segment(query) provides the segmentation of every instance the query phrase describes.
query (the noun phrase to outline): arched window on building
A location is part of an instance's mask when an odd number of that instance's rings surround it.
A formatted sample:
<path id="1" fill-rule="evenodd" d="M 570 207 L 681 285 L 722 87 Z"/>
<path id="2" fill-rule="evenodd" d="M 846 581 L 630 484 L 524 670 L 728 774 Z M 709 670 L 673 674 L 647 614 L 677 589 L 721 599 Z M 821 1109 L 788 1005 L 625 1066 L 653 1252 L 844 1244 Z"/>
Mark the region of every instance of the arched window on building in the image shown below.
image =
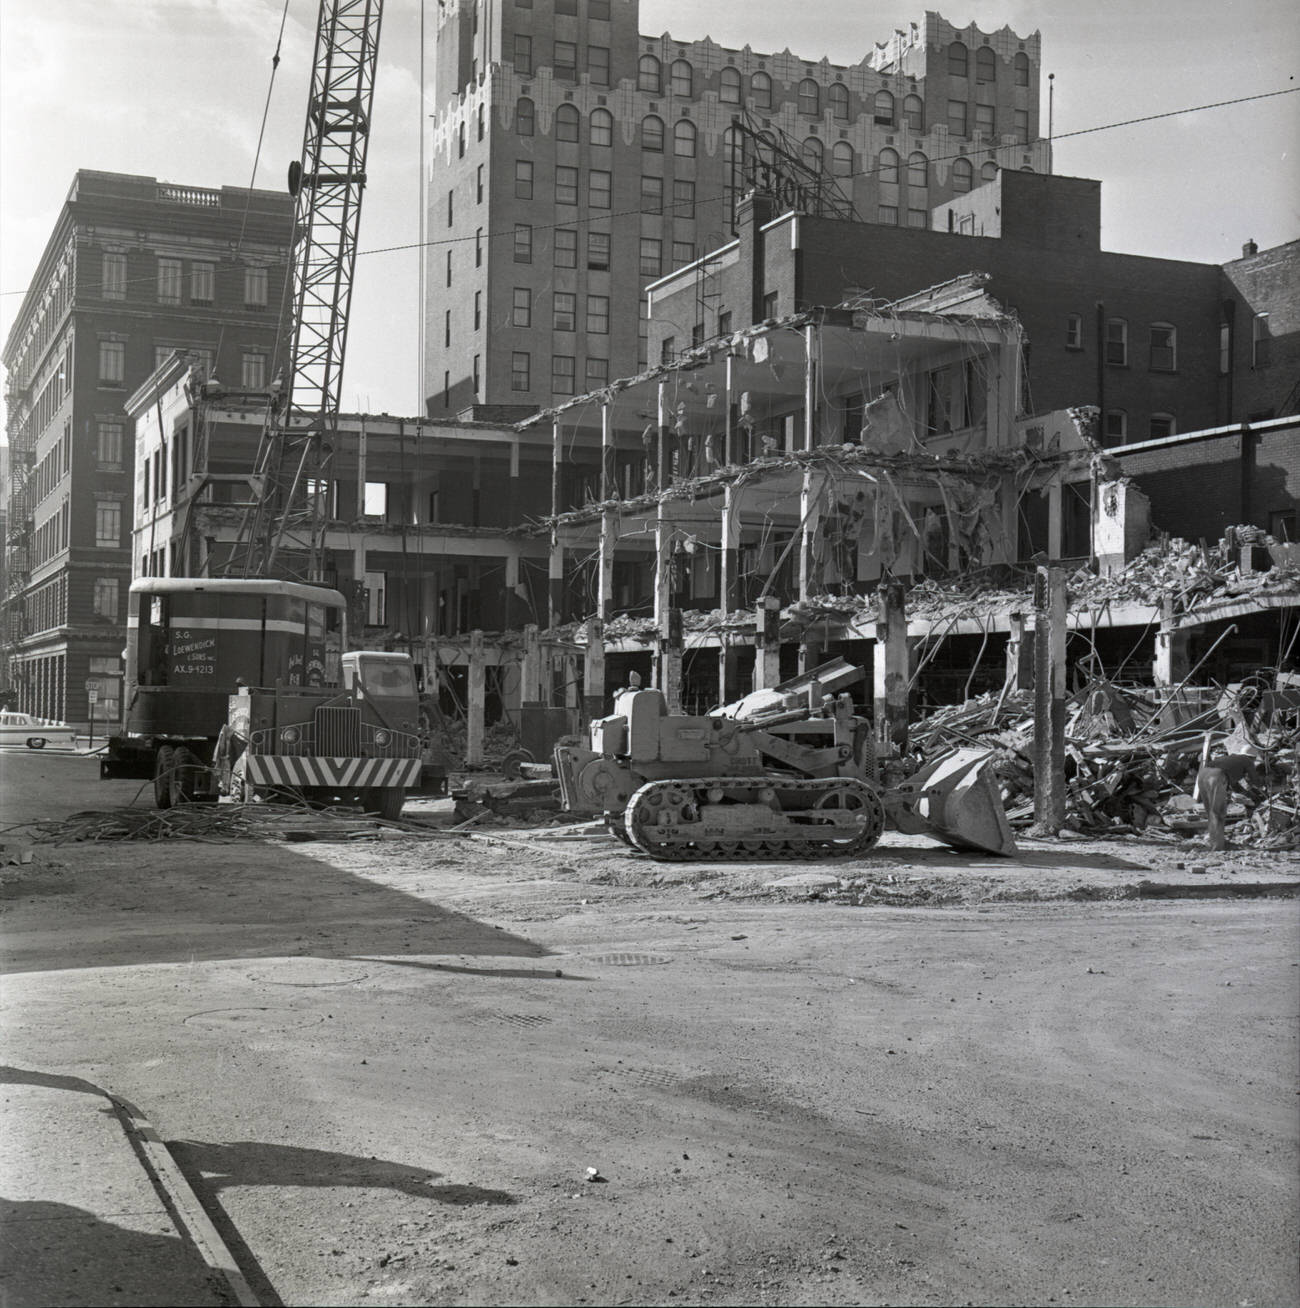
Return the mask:
<path id="1" fill-rule="evenodd" d="M 646 54 L 640 57 L 638 64 L 638 90 L 653 94 L 662 94 L 662 74 L 660 62 L 655 56 Z"/>
<path id="2" fill-rule="evenodd" d="M 672 63 L 670 71 L 671 91 L 673 95 L 688 98 L 693 97 L 693 73 L 692 66 L 686 60 L 677 60 Z"/>
<path id="3" fill-rule="evenodd" d="M 664 124 L 662 119 L 654 115 L 648 115 L 642 120 L 641 133 L 641 142 L 643 150 L 653 152 L 662 153 L 664 148 Z"/>
<path id="4" fill-rule="evenodd" d="M 1013 64 L 1015 85 L 1025 87 L 1030 85 L 1030 63 L 1027 55 L 1022 51 L 1015 54 Z"/>
<path id="5" fill-rule="evenodd" d="M 1176 434 L 1176 420 L 1173 414 L 1160 412 L 1150 414 L 1149 424 L 1148 439 L 1162 439 Z"/>
<path id="6" fill-rule="evenodd" d="M 750 93 L 754 103 L 754 107 L 758 109 L 771 109 L 771 78 L 766 72 L 758 71 L 752 74 L 750 81 Z"/>
<path id="7" fill-rule="evenodd" d="M 914 152 L 909 156 L 908 165 L 908 186 L 915 190 L 924 190 L 928 187 L 929 181 L 928 172 L 929 162 L 926 155 L 921 152 Z"/>
<path id="8" fill-rule="evenodd" d="M 894 149 L 886 148 L 879 154 L 878 169 L 878 181 L 884 184 L 897 185 L 900 179 L 900 161 L 898 153 Z"/>
<path id="9" fill-rule="evenodd" d="M 607 109 L 597 108 L 590 115 L 590 144 L 594 147 L 612 147 L 614 120 L 612 115 Z"/>
<path id="10" fill-rule="evenodd" d="M 520 136 L 533 136 L 535 131 L 535 108 L 534 103 L 530 98 L 524 97 L 517 100 L 515 118 L 516 134 Z"/>
<path id="11" fill-rule="evenodd" d="M 848 89 L 843 83 L 836 82 L 830 85 L 827 95 L 828 105 L 835 120 L 841 122 L 848 122 L 850 118 L 850 101 Z"/>
<path id="12" fill-rule="evenodd" d="M 997 63 L 996 52 L 989 46 L 980 46 L 976 52 L 976 81 L 987 83 L 996 82 Z"/>
<path id="13" fill-rule="evenodd" d="M 1019 171 L 1028 173 L 1032 173 L 1035 171 L 1031 165 L 1025 164 L 1020 167 Z"/>
<path id="14" fill-rule="evenodd" d="M 674 156 L 690 158 L 695 157 L 697 136 L 695 125 L 690 120 L 682 119 L 676 122 L 674 126 Z"/>
<path id="15" fill-rule="evenodd" d="M 908 129 L 919 133 L 924 131 L 924 104 L 920 97 L 910 93 L 905 99 L 903 105 L 903 123 Z"/>
<path id="16" fill-rule="evenodd" d="M 967 158 L 959 158 L 954 161 L 952 172 L 952 186 L 955 193 L 969 192 L 972 188 L 973 180 L 973 166 Z"/>
<path id="17" fill-rule="evenodd" d="M 727 66 L 722 69 L 720 75 L 720 102 L 728 104 L 740 104 L 742 99 L 742 81 L 740 72 L 734 67 Z"/>
<path id="18" fill-rule="evenodd" d="M 964 78 L 968 76 L 968 49 L 962 42 L 952 42 L 948 49 L 948 72 L 950 76 Z"/>
<path id="19" fill-rule="evenodd" d="M 555 115 L 555 136 L 557 141 L 575 143 L 579 141 L 580 127 L 580 118 L 579 111 L 575 105 L 568 103 L 563 103 L 557 107 Z"/>
<path id="20" fill-rule="evenodd" d="M 875 125 L 893 126 L 895 106 L 894 98 L 891 93 L 885 90 L 879 90 L 874 98 L 873 111 L 873 117 Z"/>
<path id="21" fill-rule="evenodd" d="M 990 160 L 985 162 L 982 166 L 981 171 L 981 181 L 989 181 L 995 179 L 999 170 L 998 164 L 994 161 Z"/>
<path id="22" fill-rule="evenodd" d="M 803 161 L 809 168 L 817 172 L 821 172 L 823 168 L 824 148 L 821 140 L 815 137 L 807 137 L 803 143 L 801 153 Z"/>
<path id="23" fill-rule="evenodd" d="M 832 172 L 835 177 L 851 177 L 854 172 L 854 151 L 851 143 L 847 141 L 837 141 L 833 147 L 832 152 Z"/>
<path id="24" fill-rule="evenodd" d="M 819 117 L 821 112 L 820 103 L 820 87 L 816 81 L 806 77 L 799 83 L 798 92 L 798 113 L 808 116 Z"/>

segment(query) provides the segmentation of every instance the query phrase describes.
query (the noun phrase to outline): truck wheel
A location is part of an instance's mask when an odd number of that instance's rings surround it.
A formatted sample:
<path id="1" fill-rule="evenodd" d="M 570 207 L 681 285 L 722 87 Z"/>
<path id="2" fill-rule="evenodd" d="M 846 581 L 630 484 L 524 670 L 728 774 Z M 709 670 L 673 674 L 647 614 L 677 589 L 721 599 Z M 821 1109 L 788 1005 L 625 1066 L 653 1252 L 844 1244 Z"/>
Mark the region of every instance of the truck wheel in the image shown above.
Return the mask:
<path id="1" fill-rule="evenodd" d="M 172 781 L 175 752 L 171 746 L 162 746 L 157 750 L 153 783 L 155 808 L 167 810 L 172 804 Z"/>
<path id="2" fill-rule="evenodd" d="M 394 821 L 400 819 L 406 797 L 405 787 L 385 787 L 372 789 L 366 808 L 374 808 L 383 819 Z"/>
<path id="3" fill-rule="evenodd" d="M 199 794 L 201 773 L 203 766 L 197 756 L 188 747 L 180 746 L 174 749 L 170 782 L 170 798 L 172 806 L 200 802 L 203 797 Z"/>

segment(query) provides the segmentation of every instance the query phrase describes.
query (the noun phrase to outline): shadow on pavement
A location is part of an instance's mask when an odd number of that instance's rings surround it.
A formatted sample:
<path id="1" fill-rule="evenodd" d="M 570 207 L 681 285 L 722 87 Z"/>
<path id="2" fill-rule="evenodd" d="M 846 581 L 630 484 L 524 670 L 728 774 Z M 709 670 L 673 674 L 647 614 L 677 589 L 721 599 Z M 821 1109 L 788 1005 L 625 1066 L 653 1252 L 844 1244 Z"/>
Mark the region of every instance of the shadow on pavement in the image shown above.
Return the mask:
<path id="1" fill-rule="evenodd" d="M 455 1206 L 516 1204 L 517 1200 L 510 1192 L 461 1184 L 433 1184 L 440 1174 L 399 1163 L 309 1148 L 240 1140 L 219 1144 L 185 1140 L 166 1142 L 192 1183 L 215 1190 L 236 1186 L 354 1187 L 392 1190 L 412 1197 Z"/>
<path id="2" fill-rule="evenodd" d="M 996 871 L 1012 872 L 1018 868 L 1034 867 L 1081 870 L 1150 871 L 1149 865 L 1112 855 L 1086 851 L 1021 849 L 1012 857 L 999 857 L 973 851 L 960 851 L 943 846 L 931 848 L 908 848 L 907 862 L 919 865 L 933 865 L 951 868 L 980 868 Z"/>
<path id="3" fill-rule="evenodd" d="M 79 1077 L 47 1073 L 0 1064 L 0 1085 L 31 1085 L 45 1088 L 63 1090 L 94 1095 L 104 1100 L 107 1107 L 112 1108 L 105 1090 Z"/>
<path id="4" fill-rule="evenodd" d="M 375 955 L 470 955 L 539 959 L 551 952 L 532 941 L 424 899 L 347 872 L 279 844 L 244 842 L 216 845 L 173 840 L 151 843 L 134 850 L 123 844 L 102 846 L 102 865 L 52 847 L 49 865 L 35 863 L 13 870 L 0 886 L 6 928 L 0 941 L 0 972 L 17 973 L 62 968 L 108 967 L 300 956 L 342 960 Z"/>
<path id="5" fill-rule="evenodd" d="M 223 1283 L 210 1271 L 191 1245 L 178 1236 L 146 1233 L 109 1222 L 84 1208 L 43 1200 L 21 1202 L 0 1198 L 0 1302 L 11 1306 L 69 1304 L 130 1305 L 222 1305 L 230 1302 Z"/>
<path id="6" fill-rule="evenodd" d="M 441 963 L 434 963 L 413 959 L 380 958 L 359 956 L 352 961 L 476 976 L 533 980 L 590 981 L 594 978 L 556 970 L 520 968 L 483 968 Z"/>

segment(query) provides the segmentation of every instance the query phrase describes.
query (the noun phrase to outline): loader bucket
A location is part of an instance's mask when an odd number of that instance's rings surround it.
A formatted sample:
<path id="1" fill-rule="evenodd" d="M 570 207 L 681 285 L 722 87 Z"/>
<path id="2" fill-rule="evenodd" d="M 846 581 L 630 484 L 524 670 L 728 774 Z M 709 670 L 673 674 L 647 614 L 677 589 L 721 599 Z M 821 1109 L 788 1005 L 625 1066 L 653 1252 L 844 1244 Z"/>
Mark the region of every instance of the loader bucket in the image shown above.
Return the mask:
<path id="1" fill-rule="evenodd" d="M 996 783 L 990 774 L 991 752 L 975 748 L 962 748 L 932 761 L 890 793 L 888 807 L 898 829 L 909 834 L 929 834 L 956 849 L 970 849 L 1011 857 L 1017 850 Z"/>

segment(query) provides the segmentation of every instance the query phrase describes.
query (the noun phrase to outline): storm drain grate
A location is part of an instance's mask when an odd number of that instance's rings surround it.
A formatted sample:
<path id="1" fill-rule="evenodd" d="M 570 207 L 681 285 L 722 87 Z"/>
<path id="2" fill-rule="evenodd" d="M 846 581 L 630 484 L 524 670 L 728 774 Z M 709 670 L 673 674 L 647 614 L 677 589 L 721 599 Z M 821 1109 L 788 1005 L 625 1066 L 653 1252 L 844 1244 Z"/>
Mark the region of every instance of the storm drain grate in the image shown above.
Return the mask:
<path id="1" fill-rule="evenodd" d="M 470 1020 L 477 1024 L 500 1023 L 525 1028 L 532 1028 L 551 1023 L 553 1019 L 548 1016 L 537 1014 L 529 1014 L 509 1013 L 495 1010 L 474 1015 Z"/>
<path id="2" fill-rule="evenodd" d="M 640 966 L 668 964 L 673 960 L 666 956 L 652 954 L 615 952 L 606 954 L 590 956 L 589 961 L 596 964 L 615 966 Z"/>

